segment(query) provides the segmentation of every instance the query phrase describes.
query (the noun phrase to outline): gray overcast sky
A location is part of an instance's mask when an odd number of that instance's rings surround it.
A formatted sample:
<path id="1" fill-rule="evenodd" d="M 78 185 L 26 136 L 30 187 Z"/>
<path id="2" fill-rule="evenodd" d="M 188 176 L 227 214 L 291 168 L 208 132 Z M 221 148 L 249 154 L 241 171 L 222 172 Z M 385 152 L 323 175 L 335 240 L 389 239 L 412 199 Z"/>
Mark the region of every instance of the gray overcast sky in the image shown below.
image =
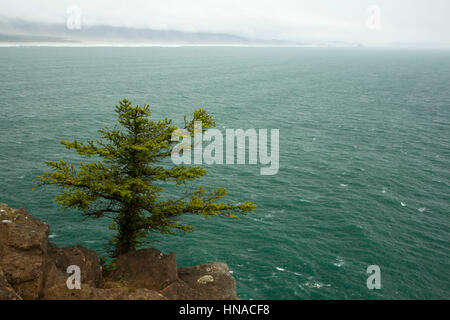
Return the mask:
<path id="1" fill-rule="evenodd" d="M 379 44 L 396 42 L 409 43 L 450 45 L 450 0 L 284 0 L 163 0 L 159 1 L 149 0 L 128 0 L 124 1 L 102 0 L 0 0 L 0 19 L 5 20 L 10 18 L 49 23 L 65 23 L 68 17 L 67 8 L 71 5 L 75 5 L 81 9 L 82 25 L 105 25 L 185 31 L 225 33 L 260 39 L 339 41 L 358 42 L 369 44 Z M 369 5 L 376 5 L 380 10 L 380 28 L 376 29 L 377 23 L 376 12 L 368 10 Z M 371 28 L 367 26 L 368 18 Z"/>

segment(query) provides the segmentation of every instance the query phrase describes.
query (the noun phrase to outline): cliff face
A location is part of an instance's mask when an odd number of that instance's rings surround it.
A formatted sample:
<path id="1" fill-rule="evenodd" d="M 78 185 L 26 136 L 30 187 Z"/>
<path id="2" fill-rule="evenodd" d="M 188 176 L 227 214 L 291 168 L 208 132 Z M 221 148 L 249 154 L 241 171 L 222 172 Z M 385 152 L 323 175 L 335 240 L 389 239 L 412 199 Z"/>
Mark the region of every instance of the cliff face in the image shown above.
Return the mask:
<path id="1" fill-rule="evenodd" d="M 49 225 L 33 217 L 24 209 L 14 209 L 0 203 L 0 299 L 42 299 L 53 300 L 68 299 L 91 300 L 126 300 L 209 299 L 236 299 L 236 284 L 225 263 L 217 262 L 207 263 L 192 267 L 177 268 L 174 252 L 168 255 L 151 248 L 134 251 L 118 257 L 116 261 L 116 269 L 108 271 L 102 270 L 98 256 L 95 252 L 81 246 L 60 248 L 48 241 Z M 69 289 L 66 282 L 72 273 L 67 273 L 67 268 L 72 265 L 79 266 L 81 274 L 81 289 Z"/>

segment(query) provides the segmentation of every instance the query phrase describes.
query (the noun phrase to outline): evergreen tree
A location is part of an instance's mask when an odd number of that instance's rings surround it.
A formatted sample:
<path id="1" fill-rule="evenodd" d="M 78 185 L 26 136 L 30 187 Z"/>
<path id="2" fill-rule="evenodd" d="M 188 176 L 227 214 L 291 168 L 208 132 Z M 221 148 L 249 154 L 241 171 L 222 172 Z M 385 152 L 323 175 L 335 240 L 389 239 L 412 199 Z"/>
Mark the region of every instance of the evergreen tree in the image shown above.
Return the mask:
<path id="1" fill-rule="evenodd" d="M 246 214 L 257 206 L 250 201 L 238 204 L 219 202 L 228 192 L 220 187 L 208 193 L 202 186 L 195 188 L 188 183 L 201 177 L 208 172 L 200 166 L 173 165 L 169 167 L 162 162 L 170 156 L 175 143 L 171 138 L 174 131 L 178 129 L 169 119 L 154 121 L 150 120 L 151 112 L 149 106 L 132 106 L 131 102 L 125 99 L 115 108 L 119 124 L 111 129 L 100 129 L 101 139 L 80 142 L 76 140 L 72 142 L 60 141 L 68 149 L 74 149 L 80 156 L 93 157 L 93 161 L 82 163 L 76 166 L 63 160 L 45 162 L 52 170 L 38 177 L 38 186 L 47 185 L 56 185 L 63 188 L 62 193 L 56 196 L 56 202 L 62 206 L 79 210 L 86 216 L 96 218 L 109 217 L 113 221 L 110 227 L 116 231 L 113 241 L 114 246 L 113 257 L 137 249 L 150 232 L 173 233 L 177 230 L 188 232 L 192 230 L 192 226 L 179 223 L 178 219 L 181 214 L 197 214 L 205 217 L 221 215 L 233 218 L 238 218 L 234 213 Z M 184 128 L 192 135 L 194 131 L 194 121 L 202 121 L 203 131 L 215 126 L 212 116 L 203 109 L 194 110 L 192 121 L 186 122 Z M 174 196 L 163 201 L 160 197 L 163 189 L 157 182 L 172 182 L 175 186 L 186 187 L 182 196 Z"/>

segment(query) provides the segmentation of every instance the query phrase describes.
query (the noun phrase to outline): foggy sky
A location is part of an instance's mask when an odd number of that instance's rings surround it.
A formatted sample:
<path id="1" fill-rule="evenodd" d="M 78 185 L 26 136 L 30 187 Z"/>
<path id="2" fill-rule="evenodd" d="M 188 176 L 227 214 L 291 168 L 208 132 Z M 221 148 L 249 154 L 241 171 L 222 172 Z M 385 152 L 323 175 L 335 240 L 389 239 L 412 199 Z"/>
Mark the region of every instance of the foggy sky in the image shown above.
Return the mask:
<path id="1" fill-rule="evenodd" d="M 223 33 L 258 39 L 271 39 L 297 41 L 342 41 L 369 44 L 410 43 L 434 46 L 435 45 L 450 46 L 450 1 L 446 0 L 311 0 L 192 0 L 166 0 L 162 1 L 146 0 L 128 0 L 124 1 L 102 0 L 0 0 L 0 20 L 17 19 L 42 23 L 65 24 L 68 17 L 67 8 L 72 5 L 80 7 L 82 26 L 100 25 L 195 32 Z M 371 28 L 366 25 L 369 15 L 367 10 L 370 5 L 375 5 L 381 10 L 379 28 Z"/>

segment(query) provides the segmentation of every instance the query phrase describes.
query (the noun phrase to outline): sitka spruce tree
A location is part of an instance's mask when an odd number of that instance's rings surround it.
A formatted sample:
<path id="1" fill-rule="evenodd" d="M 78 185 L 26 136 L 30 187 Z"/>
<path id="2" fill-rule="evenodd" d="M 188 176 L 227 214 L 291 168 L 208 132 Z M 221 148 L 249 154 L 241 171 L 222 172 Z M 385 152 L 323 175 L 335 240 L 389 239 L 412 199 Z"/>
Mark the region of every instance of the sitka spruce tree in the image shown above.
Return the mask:
<path id="1" fill-rule="evenodd" d="M 97 218 L 108 217 L 112 219 L 110 228 L 117 231 L 112 241 L 114 245 L 112 252 L 113 257 L 135 250 L 142 244 L 142 240 L 152 232 L 173 233 L 177 230 L 188 232 L 192 230 L 192 226 L 180 223 L 178 219 L 181 214 L 194 214 L 206 217 L 222 215 L 232 218 L 238 217 L 233 213 L 246 214 L 256 207 L 253 202 L 246 202 L 237 204 L 220 202 L 227 193 L 222 187 L 208 192 L 202 187 L 192 187 L 191 182 L 205 175 L 207 171 L 200 166 L 168 165 L 164 162 L 171 154 L 173 148 L 172 133 L 178 129 L 184 129 L 193 134 L 195 121 L 202 121 L 202 131 L 215 126 L 212 116 L 202 109 L 194 110 L 192 121 L 185 121 L 184 128 L 177 128 L 170 119 L 156 121 L 150 120 L 151 114 L 149 106 L 132 106 L 131 102 L 125 99 L 114 109 L 118 116 L 118 125 L 111 129 L 106 128 L 99 130 L 101 138 L 84 142 L 74 141 L 60 141 L 68 149 L 74 149 L 79 155 L 89 157 L 91 161 L 77 165 L 62 160 L 45 162 L 52 170 L 38 177 L 37 187 L 44 185 L 54 185 L 62 187 L 62 192 L 56 196 L 56 202 L 64 207 L 80 210 L 85 216 Z M 179 197 L 175 196 L 162 198 L 163 187 L 160 182 L 168 182 L 185 189 Z"/>

